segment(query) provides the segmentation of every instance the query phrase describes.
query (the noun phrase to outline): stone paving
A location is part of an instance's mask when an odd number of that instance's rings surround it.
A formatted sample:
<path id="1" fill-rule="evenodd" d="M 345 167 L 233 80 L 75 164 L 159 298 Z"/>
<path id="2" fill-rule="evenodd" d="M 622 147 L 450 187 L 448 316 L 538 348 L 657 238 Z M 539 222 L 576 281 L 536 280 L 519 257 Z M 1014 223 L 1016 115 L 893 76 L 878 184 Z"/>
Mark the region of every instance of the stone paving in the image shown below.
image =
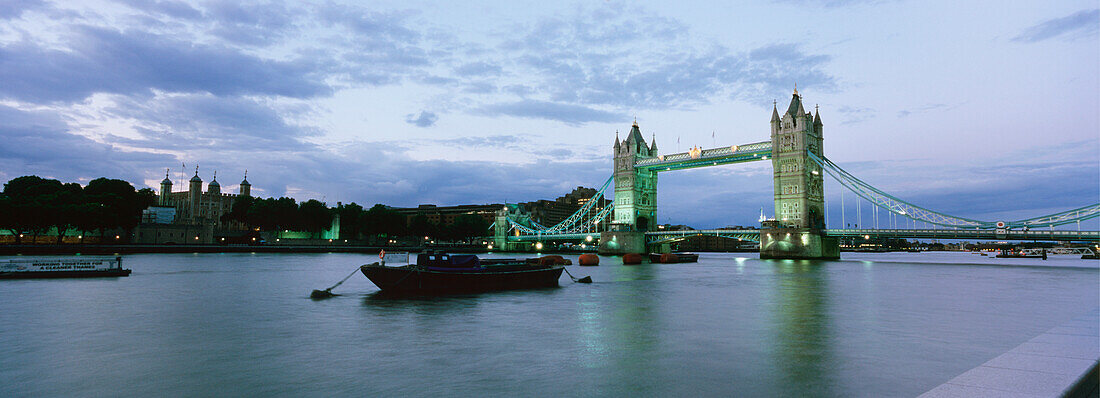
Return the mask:
<path id="1" fill-rule="evenodd" d="M 1072 393 L 1078 383 L 1097 370 L 1096 366 L 1100 361 L 1100 307 L 1054 328 L 979 366 L 919 396 L 923 398 L 958 397 L 1060 397 Z M 1097 375 L 1092 375 L 1094 383 Z"/>

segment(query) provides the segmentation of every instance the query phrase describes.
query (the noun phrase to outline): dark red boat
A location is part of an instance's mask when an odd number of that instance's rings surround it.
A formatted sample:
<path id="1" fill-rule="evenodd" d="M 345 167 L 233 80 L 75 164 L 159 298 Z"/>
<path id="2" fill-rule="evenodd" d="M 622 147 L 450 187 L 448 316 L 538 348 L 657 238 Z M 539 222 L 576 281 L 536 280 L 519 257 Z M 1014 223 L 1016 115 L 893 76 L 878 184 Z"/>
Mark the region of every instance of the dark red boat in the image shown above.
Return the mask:
<path id="1" fill-rule="evenodd" d="M 443 253 L 425 253 L 418 255 L 416 264 L 396 267 L 385 266 L 377 263 L 360 266 L 361 272 L 384 292 L 395 292 L 425 294 L 437 294 L 550 287 L 556 287 L 564 267 L 536 259 L 481 259 L 474 255 L 454 255 Z"/>
<path id="2" fill-rule="evenodd" d="M 698 262 L 698 254 L 692 253 L 666 253 L 662 254 L 658 253 L 650 253 L 648 257 L 649 257 L 651 263 L 681 263 Z"/>

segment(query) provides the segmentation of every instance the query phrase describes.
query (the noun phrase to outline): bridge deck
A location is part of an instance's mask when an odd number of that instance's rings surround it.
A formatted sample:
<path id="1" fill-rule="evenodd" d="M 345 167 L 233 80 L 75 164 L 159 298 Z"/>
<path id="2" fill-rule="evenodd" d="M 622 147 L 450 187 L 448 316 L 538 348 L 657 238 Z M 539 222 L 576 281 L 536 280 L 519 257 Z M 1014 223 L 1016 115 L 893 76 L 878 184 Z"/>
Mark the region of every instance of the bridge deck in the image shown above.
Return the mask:
<path id="1" fill-rule="evenodd" d="M 737 146 L 721 147 L 701 150 L 693 156 L 692 152 L 685 152 L 638 160 L 635 164 L 635 169 L 652 169 L 659 171 L 678 170 L 726 164 L 763 160 L 767 159 L 772 153 L 772 146 L 770 141 L 766 141 Z"/>

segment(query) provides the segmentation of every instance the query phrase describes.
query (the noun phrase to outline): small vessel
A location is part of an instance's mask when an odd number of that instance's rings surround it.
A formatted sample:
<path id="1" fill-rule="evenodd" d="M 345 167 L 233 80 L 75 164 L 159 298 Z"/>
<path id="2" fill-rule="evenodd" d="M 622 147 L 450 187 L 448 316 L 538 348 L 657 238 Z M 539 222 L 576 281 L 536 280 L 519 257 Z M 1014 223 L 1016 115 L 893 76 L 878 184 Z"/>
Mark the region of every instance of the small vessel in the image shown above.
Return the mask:
<path id="1" fill-rule="evenodd" d="M 698 262 L 698 254 L 692 253 L 666 253 L 662 254 L 658 253 L 650 253 L 649 258 L 651 263 L 681 263 Z"/>
<path id="2" fill-rule="evenodd" d="M 425 294 L 436 294 L 549 287 L 556 287 L 564 268 L 556 259 L 542 258 L 520 259 L 481 259 L 474 255 L 455 255 L 444 253 L 431 252 L 418 254 L 416 264 L 392 267 L 377 263 L 360 266 L 362 273 L 384 292 L 395 292 Z"/>
<path id="3" fill-rule="evenodd" d="M 1013 250 L 1006 249 L 1002 249 L 999 254 L 996 255 L 996 258 L 1040 258 L 1046 261 L 1047 257 L 1045 249 L 1039 254 L 1031 254 Z"/>
<path id="4" fill-rule="evenodd" d="M 0 261 L 0 279 L 62 278 L 107 277 L 122 277 L 130 275 L 132 271 L 121 267 L 122 258 L 117 256 L 113 259 L 105 258 L 93 258 L 80 257 L 76 258 L 48 259 L 17 259 Z"/>

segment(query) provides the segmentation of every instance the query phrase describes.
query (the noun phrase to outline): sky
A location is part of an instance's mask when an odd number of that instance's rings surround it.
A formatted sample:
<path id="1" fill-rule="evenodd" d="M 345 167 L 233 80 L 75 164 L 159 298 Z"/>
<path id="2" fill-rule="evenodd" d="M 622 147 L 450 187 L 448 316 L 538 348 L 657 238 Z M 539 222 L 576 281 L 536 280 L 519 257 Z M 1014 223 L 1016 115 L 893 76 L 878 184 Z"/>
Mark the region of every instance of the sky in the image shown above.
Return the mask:
<path id="1" fill-rule="evenodd" d="M 579 186 L 597 187 L 612 174 L 612 143 L 636 121 L 647 140 L 656 139 L 661 154 L 768 140 L 772 101 L 787 105 L 796 84 L 807 106 L 820 106 L 827 157 L 861 179 L 911 203 L 958 216 L 987 220 L 1016 220 L 1100 202 L 1100 10 L 1094 0 L 1052 2 L 852 0 L 746 2 L 496 1 L 249 2 L 152 0 L 88 1 L 6 0 L 0 3 L 0 181 L 30 174 L 82 183 L 105 176 L 157 189 L 167 170 L 179 191 L 195 171 L 208 183 L 215 172 L 224 192 L 236 192 L 246 170 L 254 195 L 399 206 L 503 203 L 556 198 Z M 770 163 L 759 162 L 660 174 L 657 221 L 703 228 L 755 224 L 761 208 L 772 216 Z M 833 182 L 825 186 L 832 225 L 840 218 L 841 187 Z M 849 218 L 854 195 L 845 194 Z"/>

